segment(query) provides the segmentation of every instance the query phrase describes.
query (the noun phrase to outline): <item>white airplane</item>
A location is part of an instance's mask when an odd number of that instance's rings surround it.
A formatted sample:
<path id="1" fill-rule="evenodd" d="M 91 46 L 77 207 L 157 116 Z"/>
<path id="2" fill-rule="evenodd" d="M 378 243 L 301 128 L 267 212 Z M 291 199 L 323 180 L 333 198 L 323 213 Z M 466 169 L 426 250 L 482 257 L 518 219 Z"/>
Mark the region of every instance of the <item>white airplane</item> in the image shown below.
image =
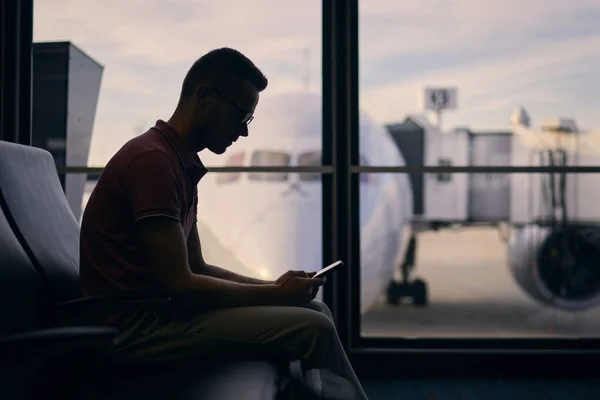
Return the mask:
<path id="1" fill-rule="evenodd" d="M 198 216 L 202 238 L 208 234 L 216 239 L 210 248 L 203 243 L 207 260 L 216 264 L 261 279 L 275 279 L 291 268 L 312 271 L 322 269 L 322 199 L 321 176 L 317 173 L 258 173 L 217 172 L 207 174 L 199 184 L 199 197 Z M 321 166 L 322 120 L 321 95 L 308 93 L 289 93 L 261 99 L 247 139 L 243 138 L 229 148 L 224 155 L 215 155 L 205 150 L 200 156 L 206 166 L 212 166 Z M 412 191 L 406 174 L 366 174 L 361 176 L 360 193 L 361 259 L 361 311 L 365 312 L 384 291 L 404 257 L 412 216 Z M 362 165 L 403 166 L 405 161 L 383 125 L 376 124 L 364 111 L 360 113 L 360 153 Z M 234 255 L 238 262 L 231 262 Z"/>
<path id="2" fill-rule="evenodd" d="M 322 190 L 320 173 L 266 173 L 210 172 L 199 182 L 198 227 L 206 262 L 255 278 L 273 280 L 289 270 L 315 271 L 322 268 Z M 231 166 L 321 166 L 322 122 L 321 95 L 308 93 L 290 93 L 261 99 L 247 138 L 242 138 L 221 155 L 216 155 L 207 150 L 199 154 L 206 167 Z M 403 262 L 410 234 L 413 194 L 407 174 L 366 174 L 361 176 L 360 193 L 361 259 L 361 312 L 365 313 L 384 291 Z M 376 124 L 364 111 L 360 113 L 360 153 L 362 165 L 404 166 L 404 159 L 383 125 Z M 83 198 L 83 209 L 95 182 L 87 185 Z"/>

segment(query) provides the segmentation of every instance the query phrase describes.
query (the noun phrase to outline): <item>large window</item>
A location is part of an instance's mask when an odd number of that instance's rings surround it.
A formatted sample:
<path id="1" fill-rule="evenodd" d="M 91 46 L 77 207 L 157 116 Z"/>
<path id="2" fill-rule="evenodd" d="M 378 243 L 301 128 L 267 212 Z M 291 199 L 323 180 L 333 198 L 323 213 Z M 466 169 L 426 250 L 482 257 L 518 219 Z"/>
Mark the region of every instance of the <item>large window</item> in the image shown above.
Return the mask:
<path id="1" fill-rule="evenodd" d="M 361 158 L 353 169 L 356 174 L 378 177 L 378 185 L 359 185 L 360 271 L 355 276 L 360 297 L 360 334 L 364 338 L 569 338 L 600 337 L 600 270 L 594 261 L 600 254 L 599 232 L 600 212 L 597 189 L 600 169 L 600 117 L 595 94 L 600 88 L 600 29 L 588 22 L 600 16 L 600 8 L 596 2 L 546 2 L 536 0 L 521 2 L 441 2 L 437 1 L 359 2 L 360 90 L 359 152 L 368 156 L 372 170 Z M 579 173 L 567 173 L 559 168 L 580 168 Z"/>
<path id="2" fill-rule="evenodd" d="M 57 97 L 37 96 L 34 70 L 34 112 L 41 112 L 33 128 L 47 132 L 39 146 L 51 148 L 61 171 L 98 172 L 122 145 L 174 111 L 185 72 L 197 57 L 214 48 L 231 45 L 249 56 L 270 79 L 247 137 L 237 141 L 223 156 L 201 151 L 199 155 L 212 172 L 198 185 L 201 197 L 199 225 L 209 261 L 256 277 L 273 277 L 290 268 L 317 269 L 332 255 L 343 259 L 348 267 L 329 281 L 332 306 L 343 342 L 353 348 L 376 343 L 369 338 L 467 338 L 598 337 L 595 303 L 597 272 L 586 260 L 594 256 L 595 225 L 600 219 L 592 203 L 600 159 L 600 142 L 592 132 L 600 126 L 595 93 L 599 91 L 600 32 L 592 22 L 600 13 L 595 1 L 552 4 L 536 0 L 515 2 L 363 1 L 284 2 L 267 0 L 249 2 L 109 2 L 41 0 L 36 2 L 34 39 L 37 44 L 66 40 L 80 59 L 102 72 L 101 77 L 84 74 L 84 62 L 72 66 L 83 95 L 69 97 L 78 105 L 93 104 L 92 108 L 57 112 Z M 98 176 L 73 174 L 62 181 L 74 209 L 84 206 Z M 578 227 L 559 243 L 550 233 L 566 225 Z M 577 254 L 551 247 L 573 239 Z M 54 84 L 60 72 L 38 70 L 37 74 Z M 583 168 L 569 171 L 564 187 L 560 172 L 548 168 Z M 533 258 L 518 264 L 522 253 Z M 65 145 L 80 152 L 67 154 Z M 75 132 L 70 143 L 66 133 Z"/>
<path id="3" fill-rule="evenodd" d="M 425 159 L 413 161 L 433 166 L 438 164 L 438 151 L 454 157 L 453 165 L 460 166 L 470 165 L 460 140 L 452 137 L 451 132 L 457 127 L 466 127 L 475 131 L 501 130 L 527 135 L 524 125 L 531 125 L 541 130 L 556 117 L 571 117 L 580 130 L 586 130 L 600 127 L 596 94 L 600 89 L 600 80 L 595 78 L 600 72 L 600 28 L 590 22 L 600 17 L 600 7 L 596 1 L 554 2 L 550 4 L 542 0 L 514 1 L 471 0 L 456 2 L 427 0 L 423 1 L 409 0 L 398 2 L 361 0 L 359 4 L 360 104 L 378 123 L 417 125 L 404 127 L 405 137 L 398 139 L 421 157 L 423 146 L 428 147 Z M 428 143 L 419 132 L 426 128 L 433 131 L 439 128 L 448 136 Z M 387 165 L 383 161 L 374 159 L 371 165 Z M 368 132 L 360 142 L 368 141 Z"/>
<path id="4" fill-rule="evenodd" d="M 264 279 L 276 279 L 289 269 L 318 270 L 323 263 L 322 244 L 321 186 L 306 178 L 328 172 L 321 164 L 321 158 L 309 155 L 322 153 L 321 78 L 321 5 L 320 1 L 286 2 L 267 0 L 246 3 L 237 1 L 148 1 L 121 2 L 117 1 L 41 0 L 35 2 L 34 52 L 34 110 L 41 116 L 34 120 L 34 131 L 44 129 L 50 137 L 66 138 L 59 150 L 70 154 L 56 156 L 57 165 L 68 174 L 65 189 L 77 216 L 81 215 L 95 186 L 99 171 L 126 142 L 148 130 L 159 119 L 167 120 L 175 109 L 185 74 L 196 59 L 213 49 L 229 45 L 247 55 L 267 76 L 270 84 L 262 94 L 247 138 L 241 138 L 221 156 L 203 150 L 199 156 L 211 172 L 199 183 L 198 227 L 207 261 L 243 274 Z M 50 101 L 40 93 L 61 91 L 61 84 L 70 89 L 59 101 Z M 67 63 L 70 57 L 81 61 L 61 70 L 56 64 Z M 314 167 L 309 173 L 294 169 L 300 167 Z M 43 140 L 33 145 L 48 147 Z M 98 167 L 90 172 L 80 167 Z M 56 54 L 60 51 L 67 55 L 61 59 Z M 75 126 L 83 118 L 86 123 Z"/>
<path id="5" fill-rule="evenodd" d="M 243 3 L 233 0 L 216 2 L 207 1 L 133 2 L 78 0 L 41 0 L 35 2 L 34 25 L 34 43 L 68 41 L 104 67 L 87 165 L 101 167 L 128 140 L 147 130 L 159 118 L 168 119 L 176 107 L 183 79 L 188 69 L 197 58 L 214 48 L 231 46 L 248 56 L 265 74 L 270 81 L 261 101 L 284 94 L 301 93 L 320 95 L 321 89 L 321 2 L 313 0 L 289 4 L 273 0 L 266 0 Z M 280 118 L 280 125 L 267 130 L 265 119 L 275 124 L 276 116 L 270 114 L 266 107 L 258 106 L 255 120 L 250 126 L 251 138 L 247 140 L 249 147 L 257 142 L 259 136 L 290 138 L 298 135 Z M 320 126 L 317 120 L 315 135 L 320 146 Z M 288 112 L 294 115 L 296 107 L 292 107 Z M 244 146 L 236 143 L 232 148 Z M 303 99 L 293 99 L 297 103 Z"/>

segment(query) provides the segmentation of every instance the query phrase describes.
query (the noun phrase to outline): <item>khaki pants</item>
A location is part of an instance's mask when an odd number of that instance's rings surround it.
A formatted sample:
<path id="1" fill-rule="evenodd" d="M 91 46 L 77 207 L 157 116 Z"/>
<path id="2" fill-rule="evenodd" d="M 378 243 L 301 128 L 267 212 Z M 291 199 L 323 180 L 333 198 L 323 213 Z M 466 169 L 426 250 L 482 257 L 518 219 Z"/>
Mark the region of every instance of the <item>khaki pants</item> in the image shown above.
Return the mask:
<path id="1" fill-rule="evenodd" d="M 161 321 L 156 313 L 146 313 L 136 318 L 120 336 L 117 350 L 122 356 L 149 360 L 170 360 L 197 357 L 227 357 L 278 358 L 296 362 L 302 383 L 309 392 L 321 399 L 367 399 L 340 342 L 329 310 L 324 303 L 314 300 L 302 307 L 264 306 L 230 308 L 190 313 L 174 313 Z"/>

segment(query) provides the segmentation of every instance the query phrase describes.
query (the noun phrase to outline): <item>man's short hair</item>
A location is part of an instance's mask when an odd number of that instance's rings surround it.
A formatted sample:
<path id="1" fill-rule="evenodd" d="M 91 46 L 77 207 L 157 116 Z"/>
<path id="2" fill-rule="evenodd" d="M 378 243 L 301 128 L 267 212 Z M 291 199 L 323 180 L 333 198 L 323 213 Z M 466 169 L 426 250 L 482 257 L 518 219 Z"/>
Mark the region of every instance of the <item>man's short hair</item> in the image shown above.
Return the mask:
<path id="1" fill-rule="evenodd" d="M 264 75 L 254 64 L 254 63 L 240 52 L 230 48 L 220 48 L 211 51 L 199 58 L 192 66 L 184 79 L 181 92 L 180 101 L 187 99 L 191 96 L 200 84 L 205 83 L 215 85 L 219 87 L 229 82 L 239 80 L 240 83 L 247 79 L 255 88 L 260 93 L 267 87 L 268 81 Z"/>

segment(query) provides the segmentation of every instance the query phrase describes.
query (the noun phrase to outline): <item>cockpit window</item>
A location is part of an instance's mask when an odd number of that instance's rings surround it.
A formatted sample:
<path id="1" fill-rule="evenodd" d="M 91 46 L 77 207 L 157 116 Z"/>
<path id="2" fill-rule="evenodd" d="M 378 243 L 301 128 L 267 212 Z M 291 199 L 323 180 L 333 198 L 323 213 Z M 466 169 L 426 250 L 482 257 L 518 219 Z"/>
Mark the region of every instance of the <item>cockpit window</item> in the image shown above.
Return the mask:
<path id="1" fill-rule="evenodd" d="M 231 183 L 239 180 L 241 176 L 241 172 L 222 172 L 217 174 L 216 180 L 217 184 Z M 243 166 L 244 158 L 244 152 L 239 152 L 234 154 L 226 161 L 225 166 L 228 167 L 239 167 Z"/>
<path id="2" fill-rule="evenodd" d="M 321 156 L 321 152 L 306 152 L 300 154 L 298 158 L 298 165 L 304 167 L 321 166 L 322 162 Z M 300 173 L 298 178 L 302 181 L 320 181 L 321 177 L 321 173 Z"/>
<path id="3" fill-rule="evenodd" d="M 298 157 L 298 166 L 322 166 L 322 161 L 321 152 L 307 152 L 301 153 Z M 321 173 L 300 173 L 298 178 L 302 181 L 321 181 Z M 362 173 L 360 178 L 361 182 L 366 183 L 370 183 L 374 182 L 375 176 L 374 174 Z M 360 165 L 364 166 L 368 166 L 369 164 L 365 156 L 361 154 L 360 157 Z"/>
<path id="4" fill-rule="evenodd" d="M 360 176 L 360 182 L 363 183 L 371 183 L 375 182 L 376 176 L 376 174 L 372 173 L 361 173 Z M 360 165 L 363 166 L 369 166 L 370 164 L 368 159 L 362 154 L 360 154 Z"/>
<path id="5" fill-rule="evenodd" d="M 251 162 L 251 166 L 289 166 L 291 159 L 290 154 L 286 152 L 266 150 L 257 150 L 252 155 Z M 280 182 L 288 180 L 288 173 L 284 172 L 251 172 L 249 175 L 249 179 L 253 181 L 275 181 Z"/>

